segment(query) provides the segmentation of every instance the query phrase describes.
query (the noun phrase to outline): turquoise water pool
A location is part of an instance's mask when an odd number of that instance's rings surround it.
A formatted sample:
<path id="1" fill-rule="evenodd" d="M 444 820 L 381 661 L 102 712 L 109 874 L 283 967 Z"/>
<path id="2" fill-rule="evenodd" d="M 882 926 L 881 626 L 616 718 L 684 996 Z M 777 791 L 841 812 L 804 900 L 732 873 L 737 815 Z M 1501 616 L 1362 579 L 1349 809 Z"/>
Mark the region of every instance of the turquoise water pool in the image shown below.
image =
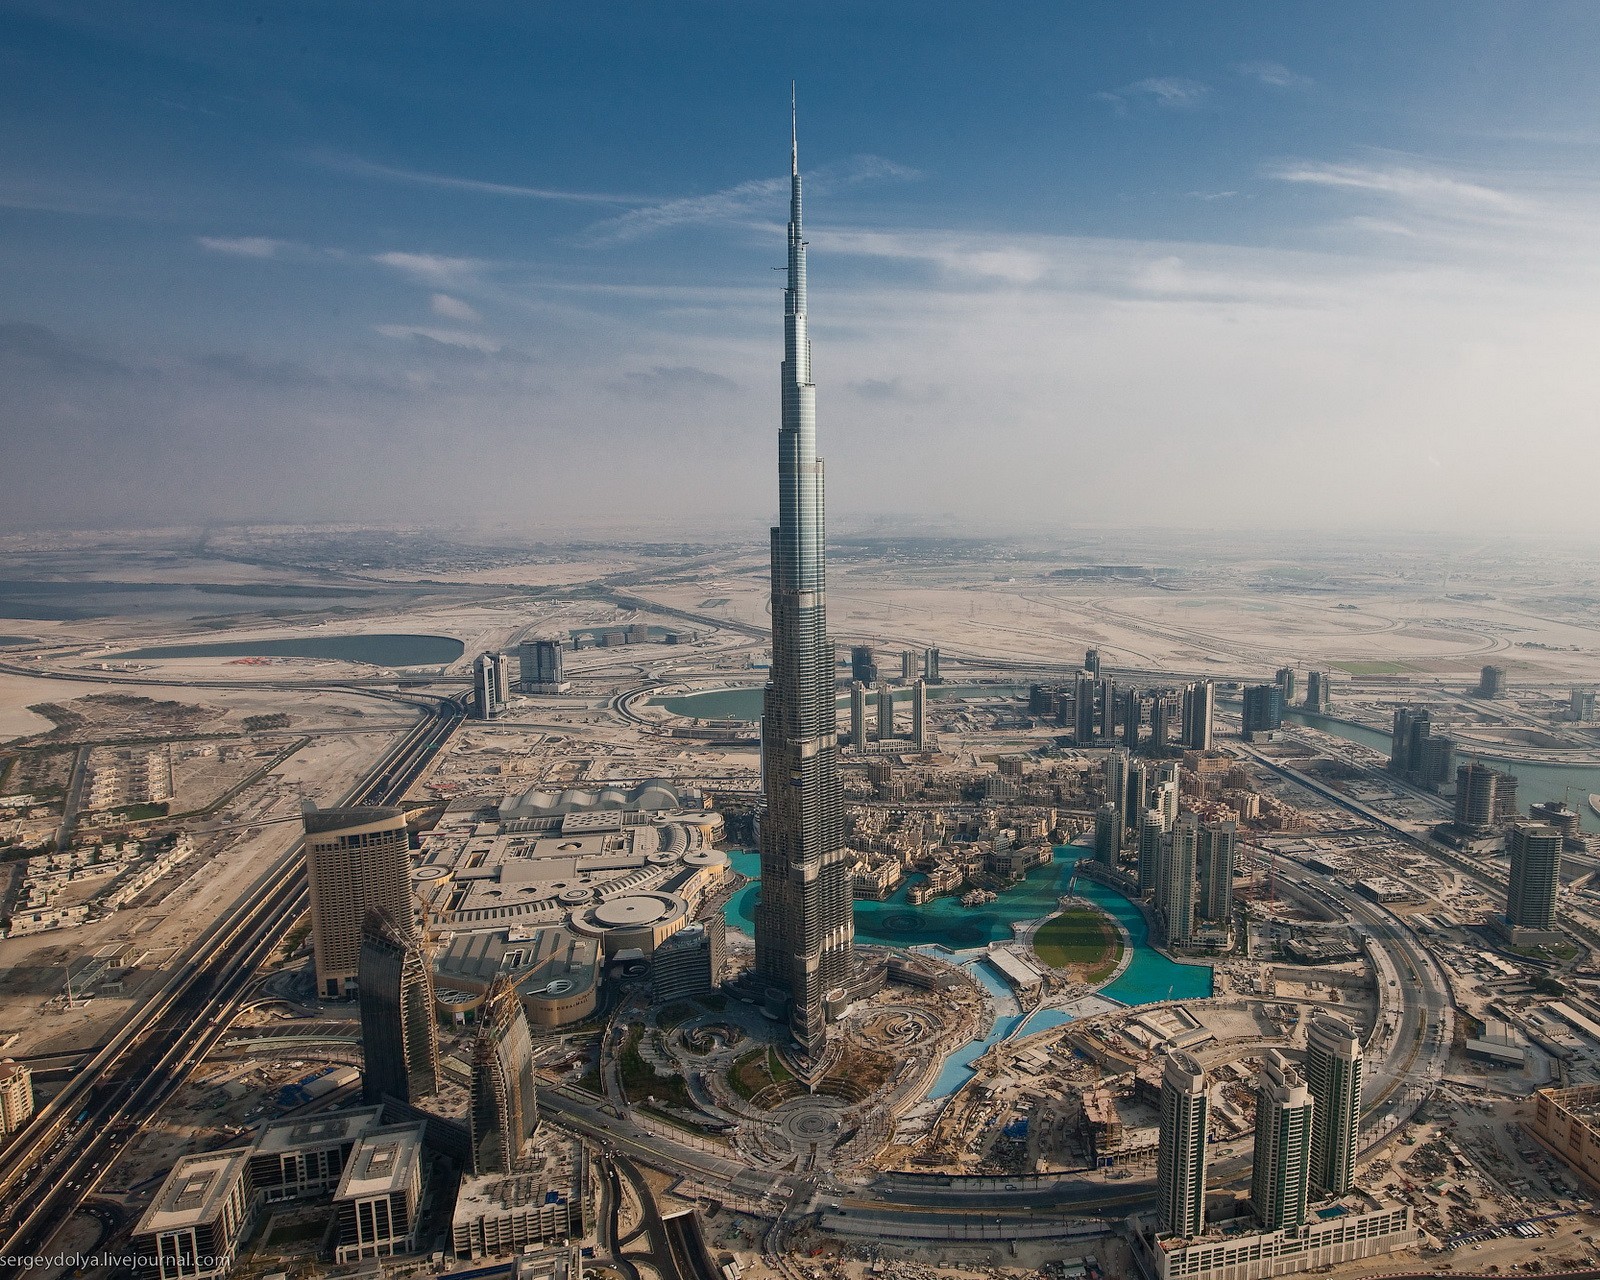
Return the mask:
<path id="1" fill-rule="evenodd" d="M 1014 1012 L 997 1016 L 987 1036 L 963 1046 L 948 1057 L 926 1095 L 928 1100 L 937 1100 L 953 1093 L 976 1073 L 972 1065 L 995 1045 L 1009 1038 L 1025 1020 L 1022 1014 Z M 1017 1009 L 1015 998 L 1003 977 L 989 963 L 979 960 L 965 966 L 967 972 L 990 992 L 1000 1007 Z"/>
<path id="2" fill-rule="evenodd" d="M 908 902 L 909 884 L 902 884 L 891 897 L 882 902 L 860 901 L 855 902 L 856 938 L 870 944 L 906 948 L 932 944 L 954 951 L 968 950 L 1013 937 L 1012 923 L 1041 918 L 1054 910 L 1071 866 L 1082 849 L 1060 848 L 1053 863 L 1032 869 L 1023 881 L 1002 892 L 994 903 L 975 908 L 963 908 L 956 897 L 941 897 L 917 907 Z M 759 855 L 753 852 L 729 852 L 733 867 L 753 880 L 724 907 L 729 926 L 753 935 L 755 905 L 759 895 Z"/>
<path id="3" fill-rule="evenodd" d="M 907 902 L 908 884 L 884 902 L 859 901 L 855 903 L 856 938 L 864 943 L 901 948 L 936 947 L 952 952 L 970 951 L 1013 937 L 1012 923 L 1039 919 L 1053 912 L 1077 861 L 1088 854 L 1080 846 L 1057 847 L 1053 863 L 1033 869 L 1022 882 L 1003 891 L 993 903 L 968 910 L 953 897 L 942 897 L 916 907 Z M 1150 946 L 1144 915 L 1132 901 L 1107 886 L 1080 878 L 1074 892 L 1107 912 L 1123 927 L 1132 945 L 1128 966 L 1099 993 L 1126 1006 L 1209 997 L 1213 991 L 1212 966 L 1178 964 Z M 969 974 L 995 996 L 1000 1012 L 986 1036 L 957 1050 L 946 1061 L 927 1096 L 935 1100 L 954 1092 L 974 1073 L 970 1065 L 996 1044 L 1018 1034 L 1030 1034 L 1064 1024 L 1072 1015 L 1049 1008 L 1023 1016 L 1008 985 L 997 971 L 979 958 L 965 965 Z M 753 935 L 755 906 L 759 897 L 759 854 L 749 851 L 729 851 L 732 867 L 752 880 L 725 905 L 725 917 L 730 927 Z"/>

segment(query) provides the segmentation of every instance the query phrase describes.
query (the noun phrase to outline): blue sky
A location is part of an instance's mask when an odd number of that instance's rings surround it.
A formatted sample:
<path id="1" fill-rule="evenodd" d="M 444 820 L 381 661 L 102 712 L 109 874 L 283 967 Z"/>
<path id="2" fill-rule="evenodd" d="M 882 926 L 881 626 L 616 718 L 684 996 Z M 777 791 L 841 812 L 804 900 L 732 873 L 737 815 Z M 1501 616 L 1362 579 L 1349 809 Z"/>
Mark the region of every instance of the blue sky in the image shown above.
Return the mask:
<path id="1" fill-rule="evenodd" d="M 543 532 L 758 527 L 772 506 L 788 85 L 799 79 L 820 423 L 835 527 L 873 522 L 947 528 L 1028 524 L 1593 530 L 1584 505 L 1543 500 L 1552 473 L 1595 474 L 1595 405 L 1600 7 L 1586 3 L 826 5 L 257 4 L 0 3 L 0 441 L 12 482 L 2 523 L 329 520 L 507 524 Z"/>

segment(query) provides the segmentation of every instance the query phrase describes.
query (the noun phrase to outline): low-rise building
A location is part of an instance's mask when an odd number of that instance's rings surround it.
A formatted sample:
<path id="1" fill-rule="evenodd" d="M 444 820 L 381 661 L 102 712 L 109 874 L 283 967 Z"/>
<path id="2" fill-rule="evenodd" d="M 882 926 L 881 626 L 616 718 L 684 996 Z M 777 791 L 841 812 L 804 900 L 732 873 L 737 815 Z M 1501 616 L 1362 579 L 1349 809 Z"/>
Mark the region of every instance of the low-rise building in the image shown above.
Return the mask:
<path id="1" fill-rule="evenodd" d="M 462 1178 L 452 1217 L 452 1249 L 458 1259 L 517 1254 L 533 1245 L 562 1243 L 580 1239 L 588 1229 L 589 1220 L 583 1150 L 579 1144 L 546 1131 L 536 1135 L 522 1171 L 508 1175 L 499 1173 Z"/>
<path id="2" fill-rule="evenodd" d="M 657 1005 L 676 1000 L 708 995 L 719 986 L 725 955 L 726 922 L 719 912 L 704 920 L 688 925 L 657 948 L 652 961 L 652 982 Z"/>
<path id="3" fill-rule="evenodd" d="M 139 1260 L 140 1280 L 209 1280 L 229 1274 L 255 1218 L 255 1202 L 249 1174 L 250 1151 L 240 1148 L 183 1157 L 169 1173 L 133 1232 L 132 1251 Z"/>
<path id="4" fill-rule="evenodd" d="M 555 924 L 538 927 L 518 926 L 481 932 L 459 932 L 444 938 L 434 957 L 435 992 L 442 1014 L 462 1023 L 480 1005 L 494 979 L 502 974 L 513 980 L 531 1025 L 542 1028 L 558 1028 L 586 1018 L 594 1011 L 602 974 L 601 945 L 597 938 L 582 936 Z"/>
<path id="5" fill-rule="evenodd" d="M 306 1117 L 284 1119 L 264 1124 L 248 1152 L 252 1190 L 268 1204 L 324 1195 L 339 1185 L 352 1152 L 360 1138 L 381 1125 L 382 1107 L 372 1106 Z"/>
<path id="6" fill-rule="evenodd" d="M 1350 1262 L 1391 1252 L 1417 1244 L 1418 1234 L 1410 1207 L 1384 1205 L 1361 1195 L 1313 1208 L 1305 1224 L 1271 1231 L 1251 1230 L 1251 1219 L 1238 1219 L 1233 1229 L 1214 1227 L 1201 1235 L 1182 1237 L 1153 1234 L 1141 1219 L 1132 1220 L 1130 1238 L 1151 1280 L 1257 1280 Z"/>
<path id="7" fill-rule="evenodd" d="M 30 1067 L 10 1059 L 0 1061 L 0 1137 L 7 1136 L 21 1128 L 34 1113 L 34 1096 Z"/>
<path id="8" fill-rule="evenodd" d="M 1577 1173 L 1592 1190 L 1600 1189 L 1600 1085 L 1586 1085 L 1563 1089 L 1551 1088 L 1541 1090 L 1535 1095 L 1534 1136 Z"/>
<path id="9" fill-rule="evenodd" d="M 423 1151 L 424 1127 L 413 1123 L 374 1128 L 359 1138 L 350 1154 L 333 1200 L 335 1220 L 334 1243 L 335 1262 L 341 1264 L 409 1252 L 415 1248 L 420 1227 L 419 1207 L 423 1198 L 426 1168 Z"/>

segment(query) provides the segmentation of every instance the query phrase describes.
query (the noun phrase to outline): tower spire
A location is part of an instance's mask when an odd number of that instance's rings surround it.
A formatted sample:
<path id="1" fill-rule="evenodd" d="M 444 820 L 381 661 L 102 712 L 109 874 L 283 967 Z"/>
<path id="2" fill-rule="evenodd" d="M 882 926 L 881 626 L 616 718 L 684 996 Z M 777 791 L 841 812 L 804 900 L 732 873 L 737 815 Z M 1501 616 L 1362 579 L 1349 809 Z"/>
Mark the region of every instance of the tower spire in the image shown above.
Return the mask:
<path id="1" fill-rule="evenodd" d="M 796 93 L 796 82 L 791 80 L 791 172 L 793 176 L 798 174 L 797 146 L 797 116 Z"/>

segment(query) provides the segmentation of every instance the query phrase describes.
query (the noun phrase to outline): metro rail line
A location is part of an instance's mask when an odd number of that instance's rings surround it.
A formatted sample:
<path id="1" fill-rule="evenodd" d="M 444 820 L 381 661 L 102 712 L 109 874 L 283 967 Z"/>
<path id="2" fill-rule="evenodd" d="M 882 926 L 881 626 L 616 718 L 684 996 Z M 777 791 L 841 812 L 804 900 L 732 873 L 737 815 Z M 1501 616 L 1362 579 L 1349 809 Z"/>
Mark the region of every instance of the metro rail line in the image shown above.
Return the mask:
<path id="1" fill-rule="evenodd" d="M 57 1096 L 44 1105 L 0 1155 L 0 1275 L 20 1275 L 29 1270 L 28 1259 L 44 1253 L 52 1236 L 68 1219 L 131 1140 L 185 1082 L 193 1068 L 222 1037 L 255 985 L 256 972 L 309 904 L 299 840 L 198 940 L 158 994 L 131 1018 Z M 342 800 L 342 804 L 386 804 L 398 799 L 465 717 L 459 698 L 424 703 L 427 713 Z"/>

